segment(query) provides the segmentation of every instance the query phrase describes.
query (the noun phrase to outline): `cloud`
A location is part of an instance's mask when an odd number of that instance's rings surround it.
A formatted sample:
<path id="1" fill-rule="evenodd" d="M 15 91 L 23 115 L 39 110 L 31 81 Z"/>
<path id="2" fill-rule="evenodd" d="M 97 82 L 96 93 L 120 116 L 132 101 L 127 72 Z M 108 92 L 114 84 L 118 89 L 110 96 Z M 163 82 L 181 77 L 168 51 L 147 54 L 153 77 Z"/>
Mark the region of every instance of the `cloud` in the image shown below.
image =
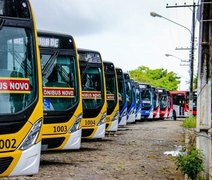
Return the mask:
<path id="1" fill-rule="evenodd" d="M 124 22 L 121 11 L 123 12 L 123 10 L 117 11 L 117 3 L 111 3 L 114 1 L 107 1 L 99 3 L 97 1 L 99 0 L 92 0 L 88 1 L 80 0 L 31 0 L 32 5 L 35 12 L 37 23 L 38 28 L 42 28 L 43 29 L 60 31 L 71 33 L 75 35 L 84 35 L 100 33 L 107 31 L 110 31 L 119 26 Z"/>

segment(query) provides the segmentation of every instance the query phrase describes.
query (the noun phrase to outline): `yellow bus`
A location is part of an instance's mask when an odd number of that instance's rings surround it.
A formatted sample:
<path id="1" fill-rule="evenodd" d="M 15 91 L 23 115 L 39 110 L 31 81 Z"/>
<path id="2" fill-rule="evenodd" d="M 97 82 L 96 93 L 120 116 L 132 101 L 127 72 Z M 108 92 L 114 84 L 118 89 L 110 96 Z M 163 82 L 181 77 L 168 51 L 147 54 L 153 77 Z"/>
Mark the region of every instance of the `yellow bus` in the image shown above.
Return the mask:
<path id="1" fill-rule="evenodd" d="M 1 59 L 0 68 L 0 176 L 32 175 L 38 172 L 40 160 L 41 140 L 41 129 L 43 120 L 41 75 L 39 50 L 37 40 L 37 35 L 34 17 L 28 0 L 17 0 L 13 1 L 9 0 L 0 0 L 0 55 Z"/>
<path id="2" fill-rule="evenodd" d="M 112 62 L 104 61 L 103 64 L 104 64 L 104 68 L 106 84 L 106 90 L 107 108 L 107 116 L 105 121 L 106 125 L 106 131 L 112 132 L 116 132 L 118 129 L 119 110 L 119 102 L 117 77 L 115 68 L 113 63 Z"/>
<path id="3" fill-rule="evenodd" d="M 80 78 L 79 61 L 77 51 L 73 37 L 69 35 L 51 32 L 39 31 L 38 36 L 40 50 L 41 60 L 42 73 L 43 91 L 43 98 L 44 118 L 42 136 L 42 150 L 79 149 L 81 144 L 81 132 L 80 123 L 82 116 L 82 109 L 81 86 Z"/>
<path id="4" fill-rule="evenodd" d="M 81 79 L 82 87 L 83 110 L 83 117 L 81 123 L 82 133 L 82 137 L 85 138 L 104 138 L 105 136 L 105 119 L 107 114 L 106 99 L 106 90 L 103 64 L 100 53 L 92 50 L 78 49 L 78 52 L 80 60 Z"/>

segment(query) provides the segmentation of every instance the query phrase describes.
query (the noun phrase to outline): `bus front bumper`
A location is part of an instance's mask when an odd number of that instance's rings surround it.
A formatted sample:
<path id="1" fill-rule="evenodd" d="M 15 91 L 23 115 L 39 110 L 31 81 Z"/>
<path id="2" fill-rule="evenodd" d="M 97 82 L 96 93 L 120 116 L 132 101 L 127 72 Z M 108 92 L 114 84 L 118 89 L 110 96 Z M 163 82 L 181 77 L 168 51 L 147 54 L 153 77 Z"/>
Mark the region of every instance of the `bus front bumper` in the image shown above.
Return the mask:
<path id="1" fill-rule="evenodd" d="M 127 122 L 127 116 L 126 115 L 122 117 L 121 118 L 121 119 L 118 125 L 121 126 L 126 126 Z"/>
<path id="2" fill-rule="evenodd" d="M 92 137 L 92 139 L 99 138 L 104 138 L 105 137 L 106 125 L 105 123 L 99 126 L 98 127 L 96 131 Z"/>
<path id="3" fill-rule="evenodd" d="M 130 114 L 128 120 L 127 118 L 127 123 L 131 123 L 135 122 L 135 114 L 133 113 L 134 114 Z"/>
<path id="4" fill-rule="evenodd" d="M 118 120 L 116 120 L 111 122 L 110 123 L 110 124 L 106 130 L 107 131 L 112 132 L 116 132 L 118 129 Z"/>
<path id="5" fill-rule="evenodd" d="M 41 142 L 39 142 L 28 149 L 23 151 L 22 151 L 20 159 L 19 158 L 18 162 L 15 167 L 12 171 L 9 176 L 15 176 L 26 175 L 30 175 L 38 173 L 39 169 L 40 160 Z"/>
<path id="6" fill-rule="evenodd" d="M 80 149 L 81 145 L 81 141 L 82 129 L 80 129 L 78 130 L 73 133 L 71 133 L 71 135 L 67 142 L 66 143 L 63 149 L 65 150 Z"/>

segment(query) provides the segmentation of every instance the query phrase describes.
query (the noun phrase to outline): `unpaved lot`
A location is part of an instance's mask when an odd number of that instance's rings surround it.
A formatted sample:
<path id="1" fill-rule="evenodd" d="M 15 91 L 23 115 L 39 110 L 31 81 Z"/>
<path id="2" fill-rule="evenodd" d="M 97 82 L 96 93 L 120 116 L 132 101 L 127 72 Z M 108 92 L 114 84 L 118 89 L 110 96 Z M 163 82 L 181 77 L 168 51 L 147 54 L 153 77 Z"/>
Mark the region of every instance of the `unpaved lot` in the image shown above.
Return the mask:
<path id="1" fill-rule="evenodd" d="M 171 151 L 175 149 L 174 145 L 183 145 L 184 143 L 182 132 L 182 127 L 180 127 L 181 121 L 147 121 L 143 122 L 138 122 L 135 124 L 129 124 L 126 128 L 122 128 L 117 132 L 115 136 L 111 135 L 102 140 L 88 140 L 82 142 L 82 147 L 80 150 L 72 151 L 66 151 L 48 152 L 42 153 L 40 172 L 32 177 L 17 177 L 11 179 L 53 179 L 57 180 L 61 179 L 88 180 L 121 179 L 135 180 L 137 179 L 141 180 L 154 179 L 156 180 L 161 179 L 184 179 L 181 173 L 176 169 L 173 157 L 164 155 L 164 151 Z"/>

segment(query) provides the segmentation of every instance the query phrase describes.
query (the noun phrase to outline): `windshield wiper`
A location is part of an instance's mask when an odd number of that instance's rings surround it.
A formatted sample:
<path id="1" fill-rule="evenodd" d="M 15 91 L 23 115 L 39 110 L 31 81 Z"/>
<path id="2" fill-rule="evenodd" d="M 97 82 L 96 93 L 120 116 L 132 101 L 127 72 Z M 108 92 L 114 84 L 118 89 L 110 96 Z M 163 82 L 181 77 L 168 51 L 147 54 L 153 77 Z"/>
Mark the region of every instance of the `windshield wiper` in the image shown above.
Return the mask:
<path id="1" fill-rule="evenodd" d="M 0 30 L 2 30 L 3 24 L 4 26 L 5 20 L 4 19 L 0 19 Z"/>
<path id="2" fill-rule="evenodd" d="M 59 53 L 57 50 L 49 59 L 46 63 L 42 69 L 42 74 L 44 78 L 48 77 L 51 72 L 50 69 L 53 69 L 55 60 L 57 57 Z"/>
<path id="3" fill-rule="evenodd" d="M 88 60 L 86 62 L 85 69 L 84 69 L 81 77 L 81 81 L 83 81 L 86 73 L 86 71 L 89 67 L 89 61 L 93 59 L 95 56 L 94 54 L 92 57 L 88 58 Z"/>

